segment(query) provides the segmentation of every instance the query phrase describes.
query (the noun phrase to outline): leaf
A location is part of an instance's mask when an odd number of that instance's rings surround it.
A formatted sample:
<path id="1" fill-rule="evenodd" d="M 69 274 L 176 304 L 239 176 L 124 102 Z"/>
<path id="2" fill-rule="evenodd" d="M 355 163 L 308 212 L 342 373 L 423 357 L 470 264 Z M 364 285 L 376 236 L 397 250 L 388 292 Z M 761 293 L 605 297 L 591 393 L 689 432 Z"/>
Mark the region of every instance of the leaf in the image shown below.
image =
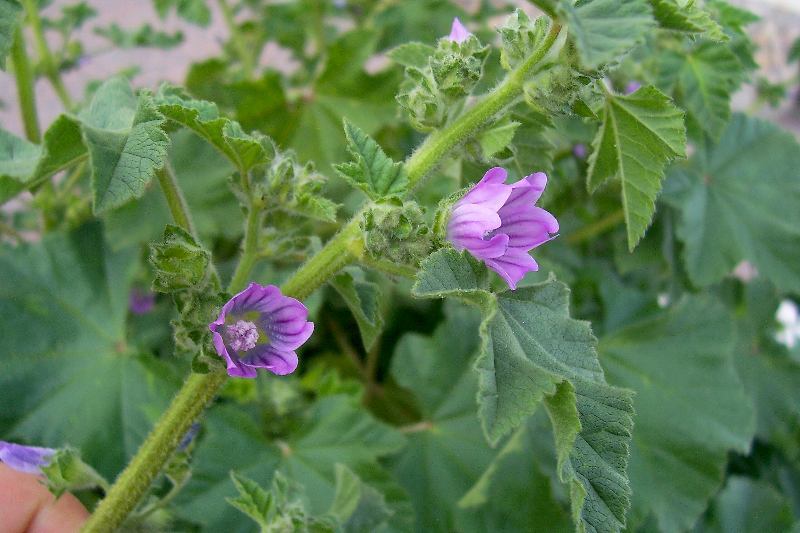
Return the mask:
<path id="1" fill-rule="evenodd" d="M 543 113 L 531 110 L 527 105 L 519 108 L 511 115 L 520 125 L 517 129 L 510 148 L 514 156 L 514 164 L 519 176 L 525 176 L 537 171 L 550 172 L 552 168 L 555 146 L 546 134 L 554 126 L 549 117 Z"/>
<path id="2" fill-rule="evenodd" d="M 408 188 L 408 178 L 403 164 L 394 161 L 388 157 L 377 143 L 361 130 L 345 120 L 344 125 L 345 134 L 348 142 L 348 150 L 355 161 L 333 165 L 339 175 L 353 185 L 364 191 L 371 199 L 376 200 L 392 196 L 401 196 Z"/>
<path id="3" fill-rule="evenodd" d="M 20 5 L 15 0 L 0 0 L 0 69 L 5 70 L 6 66 L 6 58 L 12 47 L 16 30 L 19 23 L 20 15 L 22 10 Z"/>
<path id="4" fill-rule="evenodd" d="M 646 0 L 595 0 L 579 2 L 574 6 L 572 0 L 562 0 L 559 9 L 569 29 L 569 33 L 575 41 L 582 64 L 591 69 L 597 69 L 603 65 L 615 61 L 642 42 L 655 25 L 651 10 Z"/>
<path id="5" fill-rule="evenodd" d="M 712 533 L 744 532 L 791 531 L 794 520 L 791 505 L 785 496 L 766 483 L 740 476 L 733 476 L 728 479 L 727 485 L 712 505 L 712 520 L 700 531 Z"/>
<path id="6" fill-rule="evenodd" d="M 616 385 L 634 389 L 635 426 L 629 470 L 633 497 L 631 524 L 634 528 L 652 513 L 657 520 L 661 532 L 677 532 L 689 529 L 706 507 L 709 500 L 721 485 L 729 451 L 748 452 L 754 430 L 753 407 L 743 388 L 732 363 L 734 336 L 732 319 L 722 306 L 706 297 L 684 298 L 668 311 L 629 325 L 600 339 L 599 351 L 610 381 Z"/>
<path id="7" fill-rule="evenodd" d="M 300 424 L 287 436 L 273 440 L 266 439 L 260 424 L 238 406 L 213 408 L 207 417 L 205 438 L 196 446 L 194 476 L 180 496 L 180 515 L 199 522 L 211 531 L 247 531 L 238 525 L 236 512 L 225 504 L 224 497 L 232 495 L 234 489 L 228 475 L 230 469 L 263 483 L 271 479 L 276 471 L 305 488 L 310 513 L 320 515 L 328 509 L 335 492 L 335 464 L 340 463 L 349 467 L 373 486 L 377 485 L 373 479 L 364 477 L 366 472 L 381 472 L 375 460 L 399 450 L 405 444 L 402 435 L 390 427 L 376 420 L 359 406 L 358 400 L 340 395 L 318 398 Z"/>
<path id="8" fill-rule="evenodd" d="M 701 287 L 721 281 L 740 261 L 747 259 L 756 266 L 759 272 L 785 291 L 800 292 L 800 273 L 796 267 L 800 262 L 800 211 L 795 208 L 800 202 L 800 146 L 792 135 L 769 123 L 737 114 L 733 118 L 717 144 L 701 147 L 688 163 L 675 167 L 669 180 L 671 193 L 665 198 L 681 212 L 677 228 L 678 237 L 685 243 L 683 259 L 691 281 Z"/>
<path id="9" fill-rule="evenodd" d="M 381 297 L 380 288 L 377 284 L 366 281 L 355 280 L 351 274 L 346 271 L 334 277 L 331 281 L 331 285 L 342 298 L 355 317 L 361 335 L 365 350 L 369 351 L 372 347 L 383 329 L 384 323 L 381 307 Z"/>
<path id="10" fill-rule="evenodd" d="M 144 94 L 135 97 L 127 80 L 118 76 L 103 83 L 95 94 L 88 108 L 80 115 L 84 140 L 89 152 L 92 172 L 93 206 L 94 212 L 98 214 L 120 206 L 132 199 L 141 197 L 145 193 L 145 188 L 156 172 L 164 166 L 169 139 L 162 129 L 164 118 L 157 110 L 151 96 Z"/>
<path id="11" fill-rule="evenodd" d="M 271 494 L 266 491 L 254 481 L 231 470 L 230 477 L 240 495 L 235 498 L 226 498 L 226 501 L 251 518 L 263 528 L 268 528 L 270 524 L 271 515 L 274 511 L 274 506 Z"/>
<path id="12" fill-rule="evenodd" d="M 86 149 L 83 143 L 79 123 L 71 117 L 60 115 L 44 133 L 42 145 L 36 145 L 0 129 L 0 203 L 5 202 L 23 190 L 32 188 L 41 183 L 54 174 L 72 165 L 87 155 Z"/>
<path id="13" fill-rule="evenodd" d="M 393 61 L 405 67 L 414 67 L 422 69 L 428 65 L 428 59 L 433 55 L 435 48 L 429 45 L 418 42 L 409 42 L 400 45 L 388 51 L 387 54 Z"/>
<path id="14" fill-rule="evenodd" d="M 737 89 L 742 78 L 742 66 L 737 58 L 726 45 L 709 42 L 700 42 L 690 50 L 678 52 L 669 51 L 659 55 L 661 85 L 674 93 L 679 104 L 686 109 L 694 122 L 704 131 L 717 140 L 731 117 L 730 102 L 732 93 Z"/>
<path id="15" fill-rule="evenodd" d="M 92 223 L 69 233 L 48 233 L 39 244 L 0 248 L 0 310 L 5 322 L 4 333 L 0 341 L 0 434 L 50 447 L 59 447 L 68 443 L 80 449 L 85 460 L 107 477 L 114 477 L 133 454 L 171 398 L 179 383 L 171 366 L 150 356 L 139 354 L 136 348 L 127 344 L 125 333 L 130 283 L 138 252 L 132 249 L 113 254 L 107 249 L 100 224 Z"/>
<path id="16" fill-rule="evenodd" d="M 417 513 L 416 531 L 454 532 L 455 504 L 479 478 L 492 459 L 494 453 L 487 444 L 482 434 L 479 422 L 475 416 L 475 397 L 477 390 L 477 380 L 471 366 L 479 343 L 478 329 L 479 319 L 475 311 L 467 307 L 449 303 L 445 308 L 446 319 L 430 337 L 408 332 L 398 342 L 391 364 L 391 373 L 398 384 L 414 393 L 423 420 L 407 428 L 408 446 L 393 461 L 392 469 L 397 479 L 408 491 Z"/>
<path id="17" fill-rule="evenodd" d="M 477 138 L 484 159 L 489 159 L 508 147 L 515 135 L 515 134 L 521 123 L 504 118 L 493 126 L 481 132 Z"/>
<path id="18" fill-rule="evenodd" d="M 387 505 L 386 501 L 382 494 L 374 488 L 364 483 L 352 470 L 341 464 L 337 464 L 335 468 L 336 486 L 336 492 L 328 514 L 335 517 L 341 525 L 343 533 L 370 533 L 377 530 L 385 525 L 392 512 Z"/>
<path id="19" fill-rule="evenodd" d="M 543 399 L 553 422 L 561 480 L 569 484 L 574 516 L 579 527 L 603 531 L 619 531 L 624 525 L 630 491 L 626 474 L 628 447 L 632 426 L 632 410 L 630 393 L 607 385 L 595 351 L 595 340 L 587 323 L 570 318 L 568 310 L 569 293 L 566 286 L 553 280 L 514 291 L 490 293 L 486 285 L 486 269 L 453 250 L 440 250 L 423 262 L 412 293 L 421 297 L 455 296 L 478 306 L 484 316 L 480 327 L 481 351 L 475 366 L 479 375 L 479 415 L 486 435 L 493 443 L 521 424 Z"/>
<path id="20" fill-rule="evenodd" d="M 209 273 L 209 267 L 211 263 L 211 253 L 198 243 L 192 235 L 181 227 L 169 223 L 165 228 L 162 240 L 150 243 L 149 261 L 154 271 L 153 289 L 159 292 L 170 293 L 188 289 L 201 289 Z"/>
<path id="21" fill-rule="evenodd" d="M 716 41 L 725 41 L 729 40 L 722 27 L 712 18 L 710 14 L 693 0 L 687 3 L 679 2 L 675 0 L 649 0 L 653 10 L 653 14 L 660 27 L 664 29 L 693 34 L 699 34 L 703 37 Z"/>
<path id="22" fill-rule="evenodd" d="M 655 200 L 660 190 L 666 163 L 676 157 L 685 157 L 686 134 L 683 122 L 683 113 L 673 105 L 666 96 L 653 87 L 645 87 L 628 96 L 607 95 L 602 124 L 592 144 L 594 152 L 590 155 L 587 182 L 590 192 L 594 192 L 609 178 L 618 177 L 622 185 L 622 200 L 626 223 L 629 249 L 633 250 L 650 224 L 655 211 Z"/>
<path id="23" fill-rule="evenodd" d="M 178 16 L 187 21 L 202 27 L 208 26 L 211 19 L 211 13 L 206 3 L 206 0 L 154 0 L 154 5 L 160 17 L 164 19 L 174 7 Z"/>
<path id="24" fill-rule="evenodd" d="M 191 99 L 181 88 L 163 84 L 154 98 L 159 111 L 167 118 L 195 132 L 230 160 L 240 173 L 246 173 L 257 164 L 268 162 L 270 155 L 261 143 L 259 139 L 245 133 L 237 122 L 221 117 L 215 104 L 207 101 Z"/>

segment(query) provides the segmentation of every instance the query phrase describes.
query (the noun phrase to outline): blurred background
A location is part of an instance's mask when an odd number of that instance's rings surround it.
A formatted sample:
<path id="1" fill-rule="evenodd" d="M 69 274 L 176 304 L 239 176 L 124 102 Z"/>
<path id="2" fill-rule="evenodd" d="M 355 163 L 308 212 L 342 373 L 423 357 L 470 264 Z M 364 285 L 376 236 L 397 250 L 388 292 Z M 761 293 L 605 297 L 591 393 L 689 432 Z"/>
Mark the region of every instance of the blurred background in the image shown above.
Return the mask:
<path id="1" fill-rule="evenodd" d="M 151 1 L 144 1 L 135 3 L 112 0 L 91 0 L 84 3 L 97 12 L 77 29 L 70 40 L 83 43 L 83 50 L 70 51 L 75 57 L 75 64 L 63 76 L 67 89 L 75 99 L 80 99 L 91 80 L 103 80 L 120 72 L 128 72 L 135 86 L 155 88 L 162 80 L 182 84 L 192 63 L 218 55 L 227 36 L 227 30 L 218 2 L 206 1 L 209 13 L 197 13 L 198 18 L 208 17 L 207 26 L 201 27 L 182 20 L 172 11 L 161 17 Z M 794 41 L 800 37 L 800 0 L 731 0 L 731 3 L 747 8 L 760 16 L 762 20 L 748 27 L 759 48 L 756 58 L 761 70 L 758 75 L 760 90 L 748 84 L 734 99 L 734 108 L 757 113 L 779 123 L 800 135 L 800 90 L 796 82 L 800 65 L 787 63 L 787 56 Z M 0 71 L 0 126 L 21 136 L 22 130 L 13 78 L 6 72 Z M 40 123 L 45 126 L 54 120 L 63 109 L 48 80 L 41 78 L 36 86 Z M 259 62 L 261 68 L 293 69 L 293 62 L 290 52 L 271 42 L 262 52 Z M 63 7 L 76 5 L 75 0 L 55 0 L 42 11 L 45 17 L 56 19 L 63 16 Z M 764 96 L 779 89 L 779 84 L 785 84 L 794 97 L 785 99 L 779 107 L 772 107 Z M 498 6 L 521 7 L 533 14 L 537 10 L 523 0 L 495 2 Z M 57 28 L 49 28 L 48 35 L 52 49 L 58 50 L 63 45 Z M 460 1 L 468 11 L 477 9 L 480 2 L 476 0 Z M 376 69 L 388 64 L 375 61 Z M 440 32 L 445 35 L 450 29 L 442 27 Z M 502 17 L 492 23 L 499 26 Z"/>

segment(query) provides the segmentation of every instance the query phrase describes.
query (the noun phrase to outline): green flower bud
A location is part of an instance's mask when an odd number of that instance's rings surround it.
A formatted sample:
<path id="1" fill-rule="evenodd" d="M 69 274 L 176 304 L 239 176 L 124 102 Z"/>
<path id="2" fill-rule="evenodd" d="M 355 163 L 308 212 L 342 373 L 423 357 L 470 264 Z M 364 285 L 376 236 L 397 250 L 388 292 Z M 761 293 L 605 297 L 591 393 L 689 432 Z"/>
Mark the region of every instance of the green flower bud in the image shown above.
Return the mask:
<path id="1" fill-rule="evenodd" d="M 445 106 L 438 92 L 435 81 L 431 77 L 415 67 L 409 67 L 406 71 L 406 79 L 401 87 L 401 91 L 396 98 L 401 107 L 407 111 L 409 120 L 414 128 L 423 132 L 428 132 L 443 125 L 445 117 Z"/>
<path id="2" fill-rule="evenodd" d="M 154 290 L 166 293 L 179 291 L 192 288 L 199 288 L 206 283 L 208 278 L 211 253 L 204 248 L 186 231 L 180 227 L 173 225 L 167 225 L 162 240 L 150 244 L 150 251 L 149 260 L 155 272 L 155 279 L 153 285 Z"/>
<path id="3" fill-rule="evenodd" d="M 441 94 L 450 101 L 462 98 L 470 94 L 482 76 L 484 63 L 489 53 L 489 48 L 482 45 L 474 35 L 471 35 L 461 43 L 445 38 L 440 39 L 436 50 L 430 60 L 431 72 Z"/>
<path id="4" fill-rule="evenodd" d="M 45 483 L 51 493 L 58 497 L 67 491 L 75 491 L 91 489 L 98 487 L 108 489 L 108 482 L 90 466 L 83 462 L 78 451 L 72 448 L 64 448 L 56 451 L 46 466 L 41 467 L 41 471 L 45 478 Z"/>
<path id="5" fill-rule="evenodd" d="M 432 244 L 430 231 L 424 219 L 423 212 L 415 202 L 404 202 L 394 199 L 380 203 L 367 210 L 363 215 L 360 226 L 364 236 L 365 248 L 366 253 L 375 258 L 387 260 L 406 265 L 415 265 L 430 252 Z"/>
<path id="6" fill-rule="evenodd" d="M 534 51 L 542 45 L 550 28 L 550 23 L 547 17 L 539 17 L 533 23 L 523 11 L 517 9 L 498 30 L 501 38 L 501 63 L 504 69 L 510 70 L 516 67 L 528 57 L 532 55 Z"/>

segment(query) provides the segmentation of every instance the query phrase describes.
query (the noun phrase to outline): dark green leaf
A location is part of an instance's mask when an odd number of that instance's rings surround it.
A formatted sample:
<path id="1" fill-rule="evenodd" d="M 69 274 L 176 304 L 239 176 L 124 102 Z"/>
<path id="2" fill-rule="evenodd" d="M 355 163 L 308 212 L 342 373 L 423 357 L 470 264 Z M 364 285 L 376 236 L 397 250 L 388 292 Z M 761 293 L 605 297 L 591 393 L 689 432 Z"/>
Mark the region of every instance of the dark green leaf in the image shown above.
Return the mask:
<path id="1" fill-rule="evenodd" d="M 374 488 L 362 481 L 357 474 L 342 464 L 337 464 L 335 468 L 336 490 L 333 502 L 327 514 L 336 518 L 341 525 L 343 533 L 370 533 L 381 530 L 385 525 L 392 512 L 389 508 L 383 495 Z"/>
<path id="2" fill-rule="evenodd" d="M 697 34 L 715 41 L 727 41 L 728 39 L 722 28 L 703 7 L 693 0 L 681 6 L 676 0 L 649 0 L 655 17 L 660 27 L 664 29 L 693 34 Z"/>
<path id="3" fill-rule="evenodd" d="M 365 350 L 369 351 L 372 347 L 383 329 L 383 317 L 381 307 L 381 298 L 380 287 L 373 282 L 355 280 L 350 273 L 344 272 L 334 277 L 330 282 L 333 287 L 342 298 L 355 317 L 361 335 Z"/>
<path id="4" fill-rule="evenodd" d="M 644 234 L 650 224 L 655 211 L 655 200 L 660 191 L 666 163 L 676 157 L 685 157 L 686 135 L 682 112 L 663 94 L 653 87 L 645 87 L 628 96 L 619 96 L 608 94 L 603 112 L 603 122 L 592 144 L 593 152 L 590 157 L 587 179 L 588 189 L 593 192 L 611 177 L 618 177 L 622 185 L 622 200 L 627 228 L 629 249 L 633 250 Z"/>
<path id="5" fill-rule="evenodd" d="M 784 496 L 766 483 L 739 476 L 729 478 L 726 486 L 711 507 L 711 521 L 699 530 L 704 533 L 723 533 L 736 532 L 749 533 L 790 531 L 794 522 L 791 506 Z"/>
<path id="6" fill-rule="evenodd" d="M 428 59 L 433 55 L 435 48 L 429 45 L 418 42 L 409 42 L 396 47 L 390 50 L 387 54 L 393 61 L 405 67 L 414 67 L 422 69 L 428 65 Z"/>
<path id="7" fill-rule="evenodd" d="M 670 310 L 652 318 L 642 320 L 604 337 L 598 347 L 611 383 L 634 389 L 635 426 L 629 471 L 633 493 L 632 525 L 638 525 L 652 512 L 663 532 L 685 531 L 695 522 L 721 484 L 728 453 L 732 451 L 747 452 L 754 430 L 753 407 L 737 375 L 731 358 L 734 340 L 732 319 L 723 307 L 707 298 L 696 297 L 683 300 Z M 666 468 L 669 476 L 662 475 Z"/>
<path id="8" fill-rule="evenodd" d="M 344 129 L 348 144 L 348 150 L 355 161 L 335 165 L 336 172 L 351 184 L 361 189 L 373 200 L 381 199 L 390 196 L 401 196 L 408 188 L 408 179 L 403 164 L 395 162 L 388 157 L 377 143 L 361 130 L 354 126 L 350 122 L 344 121 Z"/>

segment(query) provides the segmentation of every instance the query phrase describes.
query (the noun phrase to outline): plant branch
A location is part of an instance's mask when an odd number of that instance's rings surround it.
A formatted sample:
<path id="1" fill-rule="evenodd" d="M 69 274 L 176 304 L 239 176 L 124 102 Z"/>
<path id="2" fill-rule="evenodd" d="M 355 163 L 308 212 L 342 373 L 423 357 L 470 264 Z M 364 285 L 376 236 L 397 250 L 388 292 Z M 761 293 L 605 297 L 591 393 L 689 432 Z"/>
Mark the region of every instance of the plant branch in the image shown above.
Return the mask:
<path id="1" fill-rule="evenodd" d="M 11 51 L 12 65 L 16 83 L 21 114 L 27 139 L 35 143 L 39 143 L 41 139 L 41 134 L 38 122 L 38 116 L 35 97 L 34 81 L 21 27 L 19 26 L 15 29 Z"/>
<path id="2" fill-rule="evenodd" d="M 242 253 L 228 288 L 228 292 L 232 293 L 236 293 L 242 290 L 247 282 L 249 276 L 258 258 L 258 247 L 261 230 L 261 225 L 263 221 L 263 212 L 260 206 L 251 205 L 248 210 L 247 222 L 246 222 Z"/>
<path id="3" fill-rule="evenodd" d="M 554 23 L 541 47 L 537 50 L 518 67 L 510 73 L 501 84 L 447 127 L 430 135 L 405 163 L 411 190 L 422 185 L 423 179 L 448 152 L 471 136 L 482 126 L 488 122 L 507 106 L 511 104 L 521 95 L 524 83 L 533 69 L 548 53 L 559 35 L 561 28 L 558 24 Z"/>
<path id="4" fill-rule="evenodd" d="M 46 76 L 49 80 L 62 104 L 68 110 L 73 109 L 73 103 L 63 83 L 58 66 L 56 64 L 48 45 L 44 34 L 43 27 L 36 0 L 22 0 L 28 21 L 31 27 L 37 47 L 37 51 L 42 68 Z"/>
<path id="5" fill-rule="evenodd" d="M 180 226 L 190 233 L 195 239 L 199 239 L 190 214 L 188 206 L 169 162 L 165 162 L 164 167 L 156 172 L 158 179 L 174 221 Z"/>

